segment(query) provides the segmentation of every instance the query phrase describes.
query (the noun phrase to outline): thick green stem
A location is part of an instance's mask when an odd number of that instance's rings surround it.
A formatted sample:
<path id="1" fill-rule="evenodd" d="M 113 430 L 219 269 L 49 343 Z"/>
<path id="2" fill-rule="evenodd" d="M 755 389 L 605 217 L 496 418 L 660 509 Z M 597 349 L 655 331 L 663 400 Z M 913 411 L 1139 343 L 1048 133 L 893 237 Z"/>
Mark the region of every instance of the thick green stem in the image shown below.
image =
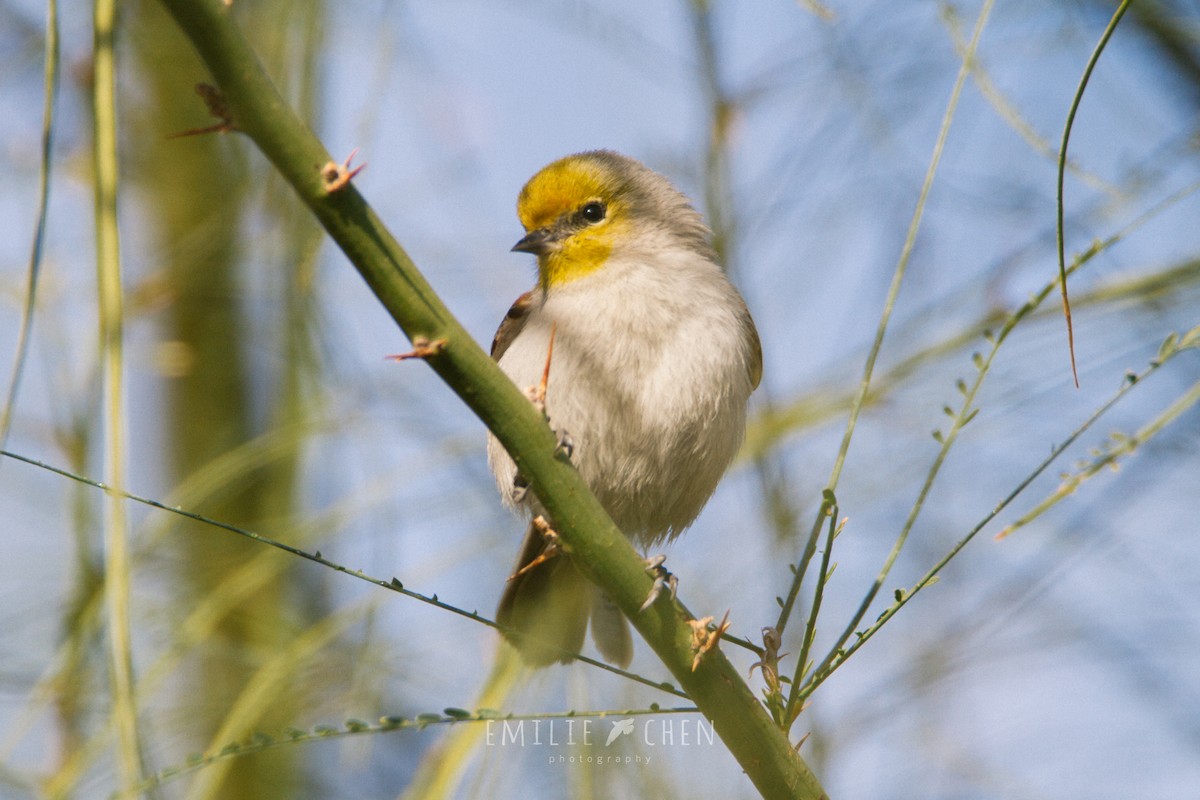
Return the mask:
<path id="1" fill-rule="evenodd" d="M 522 394 L 452 316 L 405 253 L 352 185 L 330 192 L 321 169 L 331 159 L 318 140 L 282 99 L 234 22 L 234 9 L 217 0 L 163 0 L 210 70 L 237 129 L 249 136 L 270 160 L 331 235 L 408 337 L 441 343 L 426 361 L 504 444 L 552 517 L 563 543 L 581 569 L 619 605 L 706 717 L 764 797 L 824 798 L 819 783 L 723 654 L 712 650 L 694 672 L 690 614 L 678 603 L 659 602 L 642 614 L 638 610 L 652 583 L 633 547 L 612 522 L 571 465 L 555 455 L 555 436 Z"/>

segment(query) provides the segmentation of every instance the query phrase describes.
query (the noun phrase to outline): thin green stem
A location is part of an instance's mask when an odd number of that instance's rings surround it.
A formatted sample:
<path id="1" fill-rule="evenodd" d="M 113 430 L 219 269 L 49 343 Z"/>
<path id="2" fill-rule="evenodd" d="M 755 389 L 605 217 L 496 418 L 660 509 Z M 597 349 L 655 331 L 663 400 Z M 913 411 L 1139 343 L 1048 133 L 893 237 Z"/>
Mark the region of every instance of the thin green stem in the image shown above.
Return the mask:
<path id="1" fill-rule="evenodd" d="M 822 604 L 824 587 L 829 575 L 830 563 L 834 539 L 838 530 L 838 506 L 833 501 L 830 512 L 827 537 L 814 591 L 814 598 L 807 622 L 800 652 L 798 658 L 799 670 L 797 674 L 802 681 L 806 670 L 812 644 L 815 638 L 817 622 Z M 785 707 L 785 722 L 789 725 L 796 715 L 795 711 L 799 702 L 798 690 L 800 685 L 800 680 L 793 680 Z"/>
<path id="2" fill-rule="evenodd" d="M 1056 240 L 1062 305 L 1067 327 L 1070 361 L 1074 383 L 1078 389 L 1079 383 L 1074 348 L 1073 327 L 1068 296 L 1064 235 L 1064 184 L 1067 161 L 1068 145 L 1076 114 L 1084 92 L 1100 56 L 1132 0 L 1123 0 L 1113 15 L 1088 61 L 1070 106 L 1064 129 L 1058 157 L 1056 203 Z"/>
<path id="3" fill-rule="evenodd" d="M 94 7 L 94 82 L 93 86 L 96 249 L 101 358 L 104 392 L 106 482 L 111 488 L 105 502 L 104 541 L 109 650 L 119 782 L 127 796 L 132 796 L 141 773 L 137 715 L 134 691 L 130 618 L 130 561 L 128 549 L 128 526 L 122 494 L 125 469 L 124 439 L 125 435 L 122 334 L 123 312 L 117 208 L 118 175 L 114 39 L 116 0 L 96 0 Z"/>
<path id="4" fill-rule="evenodd" d="M 1018 529 L 1027 525 L 1078 490 L 1082 483 L 1107 468 L 1115 468 L 1122 457 L 1127 457 L 1164 428 L 1200 401 L 1200 382 L 1196 382 L 1184 396 L 1178 398 L 1162 413 L 1131 435 L 1113 435 L 1105 450 L 1082 469 L 1066 477 L 1052 493 L 1019 518 L 1004 528 L 996 535 L 997 539 L 1005 538 Z"/>
<path id="5" fill-rule="evenodd" d="M 1105 414 L 1137 385 L 1163 365 L 1159 362 L 1153 364 L 1141 373 L 1125 381 L 1120 389 L 1081 424 L 1060 444 L 1052 449 L 1050 454 L 983 518 L 909 590 L 901 592 L 894 603 L 885 610 L 874 623 L 862 631 L 855 642 L 835 653 L 813 673 L 807 684 L 800 689 L 799 698 L 807 698 L 835 670 L 867 642 L 905 605 L 923 589 L 935 582 L 939 573 L 973 538 L 1020 495 L 1037 478 Z M 1194 403 L 1200 390 L 1199 384 L 1186 397 L 1172 406 L 1172 411 L 1182 407 L 1182 402 Z"/>
<path id="6" fill-rule="evenodd" d="M 874 339 L 868 353 L 859 387 L 852 403 L 849 417 L 827 487 L 831 492 L 836 490 L 859 416 L 869 394 L 874 370 L 907 269 L 921 224 L 926 203 L 936 175 L 963 87 L 972 70 L 972 63 L 995 0 L 987 0 L 981 10 L 955 81 L 941 124 L 931 157 L 886 298 Z M 827 508 L 823 503 L 811 529 L 795 573 L 792 584 L 775 626 L 781 635 L 786 626 L 816 546 Z"/>
<path id="7" fill-rule="evenodd" d="M 439 599 L 436 595 L 428 596 L 405 587 L 398 578 L 385 579 L 373 576 L 360 570 L 351 569 L 322 555 L 320 551 L 311 552 L 241 527 L 153 499 L 125 491 L 118 491 L 102 482 L 15 452 L 0 449 L 0 456 L 10 458 L 135 502 L 232 533 L 334 570 L 352 577 L 501 631 L 503 626 L 475 611 L 469 611 Z M 687 694 L 666 683 L 658 682 L 576 653 L 575 660 L 656 689 L 687 699 Z"/>
<path id="8" fill-rule="evenodd" d="M 47 224 L 55 120 L 54 109 L 58 86 L 60 54 L 57 0 L 47 0 L 47 10 L 44 67 L 43 117 L 37 218 L 28 267 L 25 295 L 14 360 L 7 394 L 0 416 L 0 448 L 6 447 L 16 401 L 26 361 L 34 316 Z"/>
<path id="9" fill-rule="evenodd" d="M 644 709 L 622 709 L 532 713 L 528 714 L 502 713 L 487 709 L 480 709 L 473 713 L 461 709 L 449 708 L 442 713 L 423 713 L 415 717 L 383 716 L 375 724 L 352 719 L 339 726 L 319 725 L 310 730 L 291 729 L 279 738 L 260 733 L 243 743 L 231 743 L 217 752 L 195 755 L 184 765 L 165 768 L 139 786 L 138 790 L 144 792 L 222 760 L 248 755 L 277 747 L 352 736 L 379 734 L 408 730 L 420 731 L 435 726 L 481 723 L 500 726 L 527 721 L 568 720 L 617 717 L 621 718 L 658 715 L 693 714 L 701 712 L 697 707 L 676 707 L 666 708 L 652 707 Z M 503 728 L 496 735 L 503 735 Z"/>
<path id="10" fill-rule="evenodd" d="M 1017 326 L 1032 315 L 1050 295 L 1058 281 L 1049 283 L 1011 314 L 992 339 L 992 345 L 987 357 L 976 356 L 977 374 L 972 385 L 959 384 L 965 399 L 954 417 L 949 433 L 941 436 L 941 446 L 893 548 L 874 584 L 849 624 L 822 662 L 814 671 L 810 683 L 822 681 L 862 644 L 858 642 L 851 648 L 844 647 L 866 614 L 917 518 L 945 459 L 963 427 L 971 421 L 977 412 L 974 402 L 1002 345 Z M 1068 270 L 1069 275 L 1080 269 L 1098 254 L 1125 236 L 1153 214 L 1170 205 L 1185 194 L 1176 193 L 1104 241 L 1097 243 L 1076 258 Z M 973 533 L 952 551 L 947 561 L 952 557 L 973 537 Z M 801 692 L 801 699 L 812 691 L 810 687 L 807 693 Z M 878 619 L 873 628 L 882 623 Z M 906 596 L 900 606 L 910 598 Z"/>

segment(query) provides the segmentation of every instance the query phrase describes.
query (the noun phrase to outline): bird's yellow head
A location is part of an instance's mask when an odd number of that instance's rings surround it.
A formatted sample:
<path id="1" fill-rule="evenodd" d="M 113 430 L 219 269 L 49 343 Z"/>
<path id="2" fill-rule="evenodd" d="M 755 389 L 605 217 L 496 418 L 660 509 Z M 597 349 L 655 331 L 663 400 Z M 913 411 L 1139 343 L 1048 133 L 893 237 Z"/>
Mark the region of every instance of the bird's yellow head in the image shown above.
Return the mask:
<path id="1" fill-rule="evenodd" d="M 616 252 L 661 245 L 665 237 L 678 239 L 678 244 L 698 250 L 711 258 L 710 233 L 687 200 L 666 179 L 632 159 L 610 151 L 592 151 L 565 157 L 541 169 L 523 188 L 518 199 L 517 212 L 526 234 L 512 249 L 538 255 L 539 283 L 544 291 L 588 275 L 603 267 Z"/>

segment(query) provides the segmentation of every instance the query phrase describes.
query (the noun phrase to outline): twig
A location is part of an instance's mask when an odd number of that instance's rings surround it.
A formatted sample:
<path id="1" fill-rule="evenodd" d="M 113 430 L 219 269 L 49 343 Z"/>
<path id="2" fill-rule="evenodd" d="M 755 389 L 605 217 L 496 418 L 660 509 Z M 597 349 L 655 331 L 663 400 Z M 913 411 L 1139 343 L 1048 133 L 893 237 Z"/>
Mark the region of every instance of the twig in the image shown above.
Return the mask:
<path id="1" fill-rule="evenodd" d="M 801 699 L 806 698 L 835 670 L 860 648 L 876 633 L 905 605 L 923 589 L 936 582 L 939 573 L 978 533 L 1009 505 L 1067 449 L 1101 417 L 1143 380 L 1162 366 L 1163 360 L 1152 364 L 1140 374 L 1125 381 L 1120 389 L 1081 424 L 1060 444 L 1052 449 L 1050 454 L 980 521 L 908 591 L 899 590 L 894 603 L 879 616 L 876 621 L 858 634 L 856 641 L 843 648 L 844 638 L 815 671 L 798 693 Z"/>
<path id="2" fill-rule="evenodd" d="M 506 629 L 498 623 L 474 611 L 469 611 L 439 599 L 437 595 L 428 596 L 407 588 L 396 577 L 388 580 L 372 576 L 362 571 L 348 568 L 323 556 L 319 550 L 310 552 L 244 528 L 126 491 L 117 492 L 104 483 L 70 471 L 15 452 L 0 449 L 0 456 L 7 457 L 104 491 L 117 494 L 122 498 L 224 530 L 313 562 L 347 575 L 501 631 Z M 570 654 L 576 660 L 685 699 L 689 696 L 669 683 L 655 681 L 579 654 Z"/>
<path id="3" fill-rule="evenodd" d="M 1069 351 L 1072 374 L 1076 388 L 1080 387 L 1075 357 L 1073 327 L 1067 288 L 1067 272 L 1065 260 L 1064 227 L 1064 180 L 1067 161 L 1068 144 L 1076 113 L 1091 75 L 1100 56 L 1128 7 L 1131 0 L 1123 0 L 1111 19 L 1087 64 L 1070 106 L 1066 123 L 1064 128 L 1058 161 L 1056 201 L 1056 233 L 1062 305 L 1067 328 Z"/>

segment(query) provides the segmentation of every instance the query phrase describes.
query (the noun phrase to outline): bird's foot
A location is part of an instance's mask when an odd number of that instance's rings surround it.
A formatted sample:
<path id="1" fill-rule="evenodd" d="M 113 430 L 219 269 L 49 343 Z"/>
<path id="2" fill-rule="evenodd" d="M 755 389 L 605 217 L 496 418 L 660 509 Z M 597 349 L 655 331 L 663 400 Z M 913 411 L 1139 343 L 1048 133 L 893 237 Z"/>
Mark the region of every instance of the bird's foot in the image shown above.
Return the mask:
<path id="1" fill-rule="evenodd" d="M 663 566 L 666 559 L 666 555 L 658 555 L 646 560 L 646 571 L 654 577 L 654 583 L 647 597 L 639 611 L 644 611 L 652 605 L 660 596 L 665 588 L 669 587 L 671 600 L 674 600 L 677 592 L 678 578 Z"/>
<path id="2" fill-rule="evenodd" d="M 525 574 L 534 568 L 560 555 L 561 551 L 559 543 L 559 537 L 543 516 L 539 515 L 533 518 L 532 524 L 542 535 L 545 540 L 546 544 L 541 553 L 510 576 L 507 581 L 511 581 Z"/>

